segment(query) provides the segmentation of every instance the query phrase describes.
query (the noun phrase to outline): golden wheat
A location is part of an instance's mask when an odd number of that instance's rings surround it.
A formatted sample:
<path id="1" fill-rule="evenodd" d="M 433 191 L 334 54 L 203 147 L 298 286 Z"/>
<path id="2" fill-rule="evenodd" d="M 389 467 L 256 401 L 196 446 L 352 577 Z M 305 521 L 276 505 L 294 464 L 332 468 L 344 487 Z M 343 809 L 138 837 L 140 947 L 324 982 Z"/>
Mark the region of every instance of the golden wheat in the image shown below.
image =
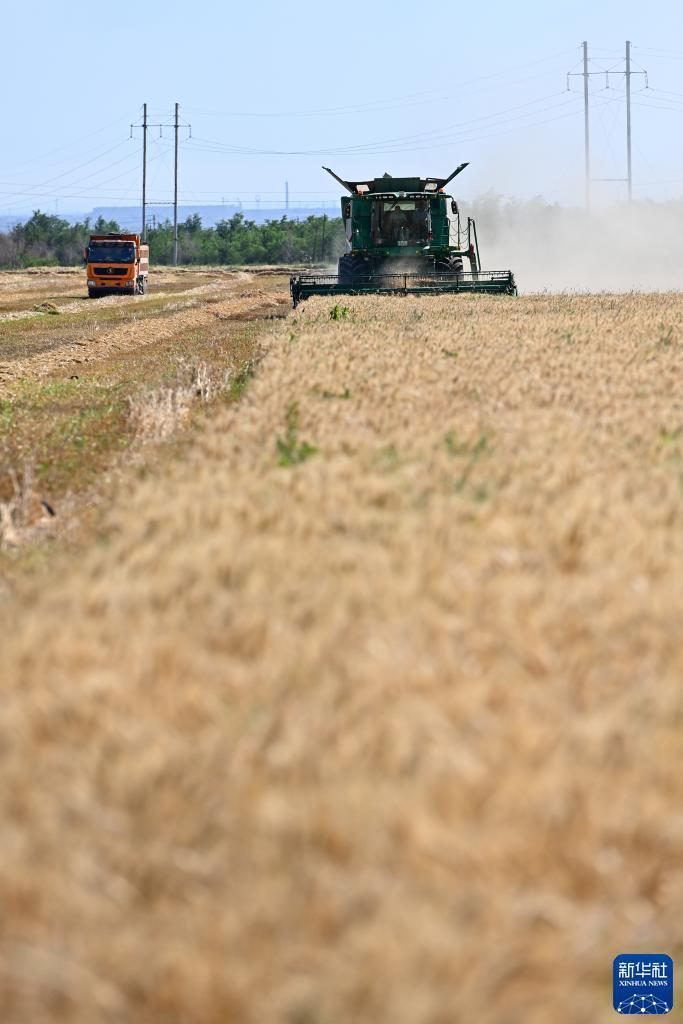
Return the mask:
<path id="1" fill-rule="evenodd" d="M 2 792 L 0 846 L 0 987 L 6 1022 L 336 1024 L 344 1022 L 535 1024 L 611 1021 L 610 968 L 615 953 L 631 950 L 681 951 L 683 841 L 680 719 L 683 528 L 683 299 L 679 296 L 548 296 L 515 299 L 353 299 L 333 322 L 326 300 L 311 301 L 269 335 L 265 360 L 240 406 L 218 417 L 188 458 L 156 477 L 135 483 L 113 513 L 104 539 L 73 565 L 65 557 L 3 607 Z"/>

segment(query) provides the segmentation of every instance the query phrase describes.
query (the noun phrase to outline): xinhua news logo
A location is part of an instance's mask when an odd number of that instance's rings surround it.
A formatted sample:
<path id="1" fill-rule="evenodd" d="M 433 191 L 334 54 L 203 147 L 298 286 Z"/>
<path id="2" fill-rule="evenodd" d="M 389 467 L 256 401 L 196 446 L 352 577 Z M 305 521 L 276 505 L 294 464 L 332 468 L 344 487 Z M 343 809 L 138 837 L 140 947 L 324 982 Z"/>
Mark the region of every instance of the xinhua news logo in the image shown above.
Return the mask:
<path id="1" fill-rule="evenodd" d="M 674 968 L 672 958 L 665 954 L 619 954 L 613 961 L 613 1007 L 618 1014 L 649 1014 L 656 1015 L 669 1013 L 673 1006 L 673 978 Z"/>

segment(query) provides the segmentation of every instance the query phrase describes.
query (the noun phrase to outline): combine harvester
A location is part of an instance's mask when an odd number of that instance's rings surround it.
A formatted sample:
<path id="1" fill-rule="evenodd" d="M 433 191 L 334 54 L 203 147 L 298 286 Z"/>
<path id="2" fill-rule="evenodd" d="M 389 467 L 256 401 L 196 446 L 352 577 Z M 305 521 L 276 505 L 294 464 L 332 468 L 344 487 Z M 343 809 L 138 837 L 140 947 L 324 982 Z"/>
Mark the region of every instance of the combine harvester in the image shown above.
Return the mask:
<path id="1" fill-rule="evenodd" d="M 341 198 L 341 208 L 346 238 L 346 252 L 339 258 L 338 275 L 302 274 L 292 276 L 290 282 L 293 306 L 313 295 L 368 294 L 436 294 L 470 292 L 516 295 L 517 289 L 512 271 L 482 271 L 475 221 L 468 217 L 465 228 L 461 223 L 457 202 L 443 190 L 468 164 L 463 162 L 448 178 L 395 178 L 389 175 L 361 182 L 344 181 L 329 168 L 324 167 L 352 196 Z M 468 260 L 470 270 L 464 271 L 463 258 Z"/>

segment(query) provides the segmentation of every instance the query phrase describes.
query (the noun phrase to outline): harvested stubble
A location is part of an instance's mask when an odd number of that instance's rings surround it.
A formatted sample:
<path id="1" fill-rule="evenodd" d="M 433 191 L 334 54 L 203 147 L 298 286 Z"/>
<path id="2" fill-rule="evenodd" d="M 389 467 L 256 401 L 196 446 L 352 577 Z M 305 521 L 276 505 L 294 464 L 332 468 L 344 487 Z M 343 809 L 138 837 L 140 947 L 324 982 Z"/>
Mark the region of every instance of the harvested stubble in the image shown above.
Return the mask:
<path id="1" fill-rule="evenodd" d="M 683 404 L 681 398 L 683 298 L 633 296 L 352 300 L 349 318 L 330 322 L 328 304 L 316 300 L 271 334 L 266 357 L 241 406 L 220 416 L 186 463 L 135 486 L 103 543 L 74 566 L 60 566 L 4 610 L 0 969 L 5 1021 L 341 1024 L 345 1022 L 536 1024 L 611 1021 L 610 967 L 617 951 L 681 951 L 683 829 L 680 725 Z M 279 466 L 277 442 L 289 431 L 316 452 L 292 465 Z"/>

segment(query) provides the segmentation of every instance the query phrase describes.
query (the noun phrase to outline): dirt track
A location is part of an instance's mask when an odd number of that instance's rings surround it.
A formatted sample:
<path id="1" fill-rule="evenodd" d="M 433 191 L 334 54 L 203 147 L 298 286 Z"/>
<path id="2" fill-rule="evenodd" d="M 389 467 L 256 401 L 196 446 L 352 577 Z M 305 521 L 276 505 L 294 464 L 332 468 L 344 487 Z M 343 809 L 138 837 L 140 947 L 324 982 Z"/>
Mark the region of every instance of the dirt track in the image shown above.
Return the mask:
<path id="1" fill-rule="evenodd" d="M 613 1020 L 609 983 L 613 955 L 632 949 L 682 953 L 683 849 L 680 716 L 683 525 L 683 302 L 679 296 L 549 297 L 349 300 L 350 314 L 334 323 L 327 302 L 313 301 L 266 336 L 267 356 L 241 404 L 217 417 L 186 460 L 131 486 L 111 516 L 105 539 L 72 565 L 65 557 L 5 605 L 0 666 L 6 685 L 2 718 L 0 990 L 10 1024 L 122 1022 L 377 1023 L 580 1024 Z"/>
<path id="2" fill-rule="evenodd" d="M 265 303 L 278 306 L 275 296 L 259 285 L 257 276 L 240 271 L 208 274 L 161 271 L 154 276 L 155 286 L 149 295 L 137 297 L 106 297 L 95 301 L 84 298 L 64 300 L 64 292 L 54 294 L 55 283 L 49 285 L 50 301 L 57 311 L 56 315 L 36 312 L 35 290 L 23 295 L 16 280 L 11 282 L 14 297 L 21 296 L 22 309 L 0 315 L 0 385 L 26 377 L 44 377 L 76 361 L 80 364 L 121 352 L 132 351 L 171 336 L 188 327 L 204 328 L 219 316 L 238 315 Z M 0 284 L 5 290 L 9 284 L 0 274 Z"/>
<path id="3" fill-rule="evenodd" d="M 85 276 L 83 268 L 58 267 L 54 268 L 39 267 L 26 270 L 4 271 L 0 274 L 0 321 L 31 315 L 32 307 L 46 301 L 56 304 L 62 311 L 77 308 L 92 308 L 93 303 L 87 298 Z M 156 295 L 185 291 L 205 285 L 208 279 L 220 280 L 234 275 L 233 271 L 216 268 L 168 268 L 158 267 L 153 269 L 151 277 L 153 290 Z M 121 302 L 121 297 L 111 296 L 97 300 L 97 308 Z"/>
<path id="4" fill-rule="evenodd" d="M 75 272 L 53 272 L 0 275 L 0 293 L 16 311 L 0 315 L 0 585 L 17 570 L 6 556 L 7 547 L 79 527 L 72 498 L 79 503 L 104 500 L 102 483 L 123 465 L 141 461 L 138 440 L 153 437 L 180 440 L 212 404 L 232 401 L 257 354 L 257 334 L 264 319 L 285 316 L 289 308 L 285 274 L 266 274 L 261 267 L 253 273 L 220 270 L 156 271 L 149 296 L 73 301 Z M 76 283 L 83 289 L 81 273 Z"/>

